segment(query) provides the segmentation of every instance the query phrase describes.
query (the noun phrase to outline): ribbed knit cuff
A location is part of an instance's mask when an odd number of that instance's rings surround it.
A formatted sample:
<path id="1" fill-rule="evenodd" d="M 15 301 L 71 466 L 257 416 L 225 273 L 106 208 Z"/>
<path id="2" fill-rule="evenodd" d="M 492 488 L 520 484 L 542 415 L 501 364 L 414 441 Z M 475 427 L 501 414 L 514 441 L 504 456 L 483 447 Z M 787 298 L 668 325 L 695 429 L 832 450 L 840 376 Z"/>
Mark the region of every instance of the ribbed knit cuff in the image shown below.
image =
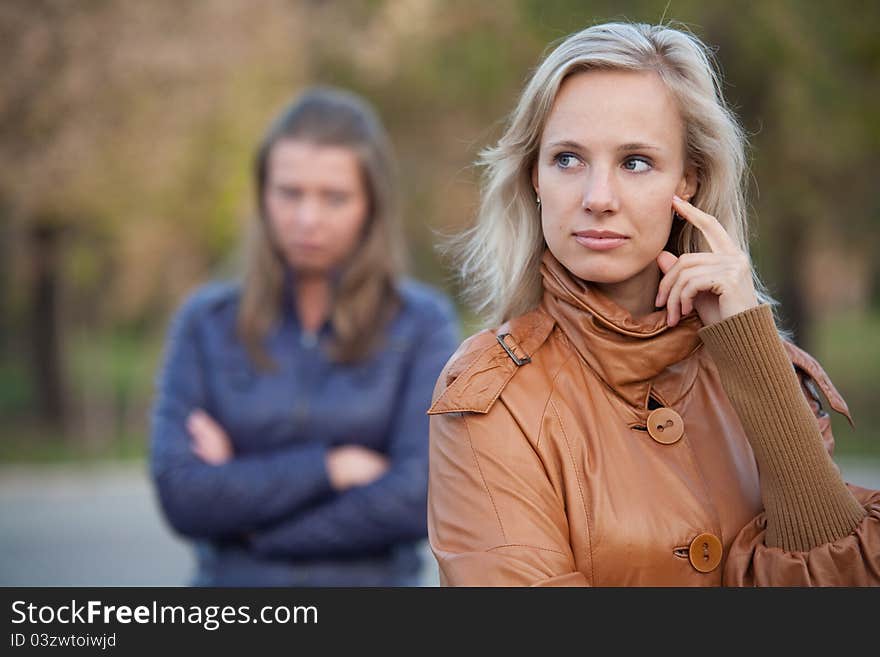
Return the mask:
<path id="1" fill-rule="evenodd" d="M 778 334 L 769 305 L 759 305 L 712 325 L 700 329 L 699 334 L 716 365 L 724 388 L 741 421 L 757 460 L 767 521 L 765 544 L 789 551 L 805 551 L 850 535 L 865 515 L 865 511 L 846 487 L 825 448 L 813 413 L 801 390 L 796 374 Z"/>

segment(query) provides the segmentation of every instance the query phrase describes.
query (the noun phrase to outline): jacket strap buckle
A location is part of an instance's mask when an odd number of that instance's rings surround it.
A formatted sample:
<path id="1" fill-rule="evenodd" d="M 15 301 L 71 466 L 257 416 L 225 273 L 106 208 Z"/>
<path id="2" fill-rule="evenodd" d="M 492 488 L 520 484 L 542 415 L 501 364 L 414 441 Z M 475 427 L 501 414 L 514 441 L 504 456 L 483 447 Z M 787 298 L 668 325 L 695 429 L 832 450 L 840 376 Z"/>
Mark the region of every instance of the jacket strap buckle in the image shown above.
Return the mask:
<path id="1" fill-rule="evenodd" d="M 531 359 L 529 355 L 524 352 L 513 336 L 509 333 L 503 333 L 496 336 L 496 339 L 508 355 L 518 367 L 530 363 Z"/>

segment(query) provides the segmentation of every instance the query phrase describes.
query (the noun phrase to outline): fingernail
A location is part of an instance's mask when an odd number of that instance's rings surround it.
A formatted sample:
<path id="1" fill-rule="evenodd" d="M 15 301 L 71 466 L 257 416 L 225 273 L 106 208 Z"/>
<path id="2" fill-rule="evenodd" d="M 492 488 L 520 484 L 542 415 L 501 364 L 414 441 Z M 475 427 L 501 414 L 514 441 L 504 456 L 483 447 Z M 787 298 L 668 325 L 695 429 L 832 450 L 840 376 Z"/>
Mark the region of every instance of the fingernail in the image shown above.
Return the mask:
<path id="1" fill-rule="evenodd" d="M 674 194 L 673 197 L 673 199 L 678 201 L 682 201 L 682 200 L 679 196 Z"/>

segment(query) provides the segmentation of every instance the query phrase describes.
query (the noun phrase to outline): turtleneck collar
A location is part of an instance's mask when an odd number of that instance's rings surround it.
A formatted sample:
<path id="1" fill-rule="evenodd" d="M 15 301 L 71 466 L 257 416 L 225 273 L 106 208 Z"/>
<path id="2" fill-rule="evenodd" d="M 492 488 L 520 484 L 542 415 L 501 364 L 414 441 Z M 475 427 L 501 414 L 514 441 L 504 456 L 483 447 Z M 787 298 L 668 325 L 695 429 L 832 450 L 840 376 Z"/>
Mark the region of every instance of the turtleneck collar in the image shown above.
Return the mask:
<path id="1" fill-rule="evenodd" d="M 297 310 L 296 300 L 297 290 L 297 274 L 292 268 L 285 266 L 283 271 L 282 288 L 281 296 L 282 300 L 282 317 L 287 321 L 292 321 L 299 329 L 301 326 Z M 339 287 L 343 273 L 342 268 L 336 268 L 329 274 L 331 294 L 335 296 Z M 332 333 L 332 322 L 329 315 L 318 330 L 318 334 L 323 335 Z"/>
<path id="2" fill-rule="evenodd" d="M 646 409 L 649 395 L 653 395 L 664 405 L 673 406 L 690 388 L 697 373 L 696 359 L 688 359 L 702 344 L 697 332 L 703 325 L 695 312 L 682 319 L 677 326 L 671 327 L 666 323 L 666 310 L 659 310 L 637 320 L 627 311 L 599 291 L 596 286 L 572 275 L 547 249 L 543 255 L 541 269 L 544 291 L 541 305 L 557 322 L 563 332 L 585 362 L 619 396 L 636 409 Z"/>

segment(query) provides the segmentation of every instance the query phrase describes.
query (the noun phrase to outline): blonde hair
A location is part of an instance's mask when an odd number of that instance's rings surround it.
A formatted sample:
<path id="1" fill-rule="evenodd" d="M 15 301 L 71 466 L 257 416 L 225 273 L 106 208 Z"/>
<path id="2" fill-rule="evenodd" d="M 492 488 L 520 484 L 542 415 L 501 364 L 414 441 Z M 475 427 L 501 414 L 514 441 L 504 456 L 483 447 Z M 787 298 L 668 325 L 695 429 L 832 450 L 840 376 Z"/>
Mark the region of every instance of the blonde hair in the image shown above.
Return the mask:
<path id="1" fill-rule="evenodd" d="M 481 152 L 478 162 L 484 169 L 481 203 L 476 224 L 454 240 L 464 294 L 477 313 L 493 326 L 535 308 L 543 294 L 539 265 L 545 244 L 530 173 L 537 159 L 542 132 L 561 83 L 570 75 L 591 70 L 656 71 L 676 100 L 686 127 L 686 159 L 697 170 L 698 190 L 690 202 L 716 218 L 745 253 L 749 254 L 746 197 L 746 139 L 739 122 L 724 100 L 719 77 L 711 52 L 697 37 L 686 31 L 663 25 L 608 23 L 589 27 L 564 39 L 540 64 L 525 87 L 498 144 Z M 669 247 L 679 254 L 710 250 L 701 233 L 686 221 L 682 229 L 671 236 Z M 775 304 L 752 268 L 756 290 L 761 303 Z"/>
<path id="2" fill-rule="evenodd" d="M 263 346 L 264 339 L 278 318 L 283 304 L 286 263 L 275 243 L 266 212 L 264 198 L 271 148 L 281 140 L 294 139 L 324 146 L 342 146 L 350 149 L 358 156 L 370 203 L 364 233 L 356 250 L 345 263 L 335 286 L 331 319 L 334 332 L 329 354 L 339 362 L 355 362 L 368 356 L 379 344 L 385 326 L 401 304 L 395 284 L 403 269 L 405 257 L 402 237 L 397 218 L 393 176 L 394 164 L 388 137 L 376 114 L 365 101 L 351 93 L 329 88 L 314 88 L 305 92 L 284 109 L 268 130 L 257 151 L 255 162 L 255 189 L 259 212 L 248 228 L 242 298 L 237 321 L 238 334 L 252 359 L 261 369 L 272 369 L 274 365 Z"/>

